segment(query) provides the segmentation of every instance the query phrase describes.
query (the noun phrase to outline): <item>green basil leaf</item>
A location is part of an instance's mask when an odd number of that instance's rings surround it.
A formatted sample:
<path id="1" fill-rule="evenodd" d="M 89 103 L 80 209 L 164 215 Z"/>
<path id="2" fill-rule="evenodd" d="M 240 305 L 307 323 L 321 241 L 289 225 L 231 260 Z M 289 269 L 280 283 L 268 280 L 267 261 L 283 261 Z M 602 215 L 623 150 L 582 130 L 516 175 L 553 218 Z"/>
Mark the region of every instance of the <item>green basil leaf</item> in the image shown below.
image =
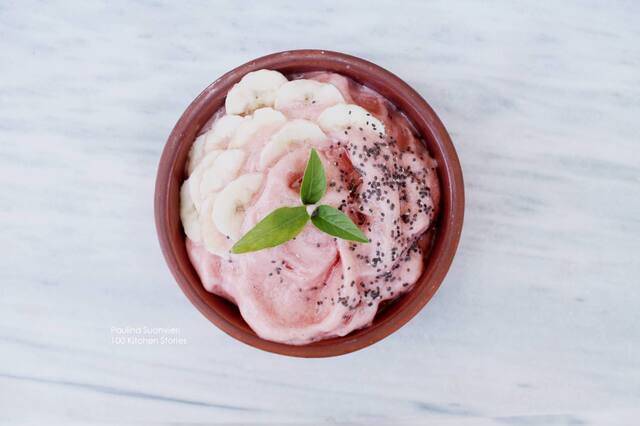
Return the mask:
<path id="1" fill-rule="evenodd" d="M 311 149 L 310 157 L 306 166 L 301 185 L 300 194 L 303 204 L 307 205 L 317 203 L 324 196 L 326 189 L 326 178 L 323 165 L 315 149 Z"/>
<path id="2" fill-rule="evenodd" d="M 326 233 L 342 239 L 365 243 L 370 242 L 366 236 L 351 220 L 346 214 L 335 208 L 325 205 L 319 205 L 314 211 L 311 216 L 311 221 L 317 228 Z"/>
<path id="3" fill-rule="evenodd" d="M 299 234 L 310 218 L 304 205 L 297 207 L 286 207 L 278 208 L 268 215 L 258 223 L 249 231 L 232 247 L 231 252 L 237 254 L 251 252 L 276 246 L 290 240 Z"/>

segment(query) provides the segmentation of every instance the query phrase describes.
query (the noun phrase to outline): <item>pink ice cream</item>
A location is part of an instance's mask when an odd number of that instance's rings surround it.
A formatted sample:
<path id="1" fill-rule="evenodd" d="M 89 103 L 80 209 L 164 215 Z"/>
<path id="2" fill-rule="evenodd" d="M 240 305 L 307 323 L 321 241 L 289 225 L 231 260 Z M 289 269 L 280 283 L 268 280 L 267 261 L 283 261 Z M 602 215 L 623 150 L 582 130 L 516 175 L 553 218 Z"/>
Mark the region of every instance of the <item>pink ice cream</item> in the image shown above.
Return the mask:
<path id="1" fill-rule="evenodd" d="M 299 186 L 311 146 L 318 150 L 327 174 L 327 192 L 322 201 L 347 213 L 369 238 L 370 243 L 360 244 L 334 238 L 308 224 L 295 239 L 276 247 L 251 253 L 220 256 L 211 253 L 200 243 L 186 240 L 188 254 L 206 289 L 235 303 L 249 326 L 263 339 L 297 345 L 346 334 L 371 324 L 382 302 L 394 299 L 411 289 L 423 271 L 423 251 L 419 243 L 437 216 L 440 194 L 435 161 L 431 158 L 408 121 L 382 96 L 340 75 L 321 72 L 292 77 L 333 84 L 341 93 L 347 103 L 361 106 L 384 124 L 386 135 L 370 127 L 348 129 L 344 131 L 327 133 L 327 139 L 292 148 L 265 171 L 264 182 L 247 207 L 241 232 L 246 232 L 277 207 L 300 205 Z M 277 130 L 277 126 L 260 131 L 246 146 L 250 153 L 242 168 L 244 174 L 258 169 L 260 149 Z M 323 105 L 309 105 L 306 109 L 282 110 L 288 118 L 316 118 L 322 111 Z"/>

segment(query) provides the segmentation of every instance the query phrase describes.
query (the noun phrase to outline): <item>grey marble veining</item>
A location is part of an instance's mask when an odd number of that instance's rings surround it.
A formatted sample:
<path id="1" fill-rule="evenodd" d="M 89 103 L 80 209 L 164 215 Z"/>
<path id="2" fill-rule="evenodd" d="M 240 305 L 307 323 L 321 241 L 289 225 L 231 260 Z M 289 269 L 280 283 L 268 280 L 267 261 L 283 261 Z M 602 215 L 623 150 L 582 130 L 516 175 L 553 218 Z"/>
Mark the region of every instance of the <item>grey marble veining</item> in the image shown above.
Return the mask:
<path id="1" fill-rule="evenodd" d="M 0 11 L 0 221 L 3 230 L 0 275 L 0 422 L 223 422 L 302 423 L 342 422 L 404 424 L 431 422 L 460 425 L 635 424 L 640 413 L 640 4 L 635 1 L 508 2 L 386 2 L 162 2 L 1 2 Z M 360 352 L 333 359 L 300 360 L 263 353 L 236 342 L 208 323 L 188 302 L 173 281 L 158 249 L 152 207 L 155 171 L 164 140 L 188 103 L 207 85 L 229 69 L 266 53 L 295 48 L 320 48 L 342 51 L 370 59 L 404 78 L 429 101 L 449 129 L 463 164 L 467 194 L 466 220 L 459 252 L 441 289 L 421 314 L 393 336 Z M 184 344 L 118 344 L 119 328 L 144 326 L 176 328 Z"/>

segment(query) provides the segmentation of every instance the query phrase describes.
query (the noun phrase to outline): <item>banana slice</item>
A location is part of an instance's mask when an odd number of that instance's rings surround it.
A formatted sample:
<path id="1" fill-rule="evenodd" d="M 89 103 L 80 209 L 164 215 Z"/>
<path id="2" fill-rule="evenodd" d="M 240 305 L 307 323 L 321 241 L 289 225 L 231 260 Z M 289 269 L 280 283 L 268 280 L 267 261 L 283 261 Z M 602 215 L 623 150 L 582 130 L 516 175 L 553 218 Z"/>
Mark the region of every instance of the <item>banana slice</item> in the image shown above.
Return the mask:
<path id="1" fill-rule="evenodd" d="M 215 121 L 213 128 L 208 132 L 203 135 L 205 136 L 204 149 L 205 153 L 215 149 L 224 149 L 226 147 L 240 125 L 249 118 L 236 115 L 224 115 Z"/>
<path id="2" fill-rule="evenodd" d="M 223 234 L 229 237 L 232 241 L 236 241 L 241 237 L 240 232 L 245 216 L 245 206 L 250 203 L 253 197 L 261 187 L 264 177 L 262 173 L 244 174 L 228 184 L 218 195 L 213 210 L 213 221 L 218 230 Z"/>
<path id="3" fill-rule="evenodd" d="M 329 107 L 340 103 L 344 103 L 345 101 L 341 93 L 334 85 L 306 79 L 300 79 L 287 82 L 278 89 L 275 100 L 274 108 L 285 113 L 288 117 L 297 118 L 315 119 L 320 112 Z"/>
<path id="4" fill-rule="evenodd" d="M 182 184 L 180 191 L 180 214 L 181 220 L 185 233 L 189 239 L 196 243 L 201 241 L 202 235 L 198 213 L 195 208 L 191 195 L 189 187 L 189 178 Z"/>
<path id="5" fill-rule="evenodd" d="M 280 72 L 263 69 L 246 74 L 239 83 L 235 84 L 228 93 L 225 102 L 225 107 L 227 114 L 246 114 L 262 107 L 271 107 L 274 103 L 277 89 L 288 81 Z"/>
<path id="6" fill-rule="evenodd" d="M 256 134 L 261 131 L 268 131 L 276 128 L 282 125 L 286 122 L 286 118 L 282 113 L 271 108 L 262 108 L 255 111 L 251 117 L 241 123 L 237 129 L 229 144 L 229 148 L 235 148 L 243 146 L 253 139 Z"/>
<path id="7" fill-rule="evenodd" d="M 226 236 L 219 232 L 213 220 L 213 208 L 216 202 L 218 194 L 213 193 L 208 195 L 202 202 L 199 218 L 199 225 L 201 230 L 202 238 L 206 250 L 213 254 L 220 256 L 227 256 L 232 243 Z"/>
<path id="8" fill-rule="evenodd" d="M 224 115 L 216 120 L 212 129 L 196 138 L 189 152 L 187 164 L 187 171 L 190 176 L 207 153 L 213 150 L 226 148 L 230 140 L 241 123 L 249 118 L 236 115 Z"/>
<path id="9" fill-rule="evenodd" d="M 288 122 L 277 132 L 271 137 L 262 150 L 260 156 L 259 166 L 261 170 L 271 165 L 285 153 L 295 146 L 306 145 L 317 145 L 327 140 L 327 137 L 318 125 L 310 121 L 302 119 L 296 119 Z"/>
<path id="10" fill-rule="evenodd" d="M 376 118 L 365 109 L 357 105 L 351 104 L 337 104 L 326 109 L 321 113 L 318 119 L 318 123 L 324 132 L 341 133 L 345 131 L 354 130 L 370 131 L 376 133 L 385 133 L 385 128 L 381 121 Z"/>
<path id="11" fill-rule="evenodd" d="M 245 151 L 238 149 L 231 149 L 221 152 L 215 159 L 209 168 L 202 173 L 201 180 L 199 187 L 199 191 L 202 197 L 206 197 L 210 194 L 219 190 L 228 182 L 232 180 L 237 176 L 240 169 L 243 165 L 246 158 Z"/>
<path id="12" fill-rule="evenodd" d="M 213 166 L 218 156 L 224 152 L 223 150 L 213 150 L 205 155 L 191 174 L 188 179 L 191 198 L 195 207 L 196 211 L 200 211 L 201 204 L 203 199 L 206 194 L 201 194 L 201 187 L 203 175 Z"/>
<path id="13" fill-rule="evenodd" d="M 197 137 L 193 143 L 191 147 L 188 155 L 187 164 L 187 174 L 191 175 L 204 156 L 205 150 L 206 133 Z"/>

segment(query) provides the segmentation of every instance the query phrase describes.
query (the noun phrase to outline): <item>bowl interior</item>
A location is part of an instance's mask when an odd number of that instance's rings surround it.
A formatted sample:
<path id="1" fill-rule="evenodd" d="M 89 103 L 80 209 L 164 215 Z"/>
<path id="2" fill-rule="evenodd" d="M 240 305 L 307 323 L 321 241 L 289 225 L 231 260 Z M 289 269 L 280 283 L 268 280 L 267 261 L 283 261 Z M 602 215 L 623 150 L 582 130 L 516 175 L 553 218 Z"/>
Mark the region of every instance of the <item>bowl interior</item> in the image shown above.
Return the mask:
<path id="1" fill-rule="evenodd" d="M 233 70 L 214 82 L 201 93 L 186 110 L 171 133 L 161 157 L 156 184 L 155 203 L 156 224 L 162 251 L 176 280 L 191 302 L 212 322 L 228 334 L 252 346 L 268 351 L 291 356 L 316 357 L 340 355 L 365 347 L 389 335 L 407 322 L 429 301 L 441 283 L 452 261 L 460 237 L 464 206 L 464 192 L 461 168 L 454 148 L 447 132 L 439 119 L 426 102 L 409 86 L 393 74 L 367 61 L 340 53 L 314 50 L 279 52 L 254 60 Z M 206 291 L 188 258 L 179 213 L 179 188 L 185 178 L 185 165 L 190 146 L 202 127 L 218 109 L 223 106 L 226 93 L 244 74 L 262 68 L 278 70 L 284 74 L 323 70 L 340 73 L 379 92 L 407 116 L 423 139 L 430 153 L 438 162 L 438 172 L 441 188 L 441 207 L 431 250 L 425 257 L 425 270 L 413 289 L 380 310 L 371 326 L 351 333 L 346 336 L 329 339 L 302 346 L 294 346 L 263 340 L 254 333 L 242 318 L 236 306 L 222 298 Z"/>

